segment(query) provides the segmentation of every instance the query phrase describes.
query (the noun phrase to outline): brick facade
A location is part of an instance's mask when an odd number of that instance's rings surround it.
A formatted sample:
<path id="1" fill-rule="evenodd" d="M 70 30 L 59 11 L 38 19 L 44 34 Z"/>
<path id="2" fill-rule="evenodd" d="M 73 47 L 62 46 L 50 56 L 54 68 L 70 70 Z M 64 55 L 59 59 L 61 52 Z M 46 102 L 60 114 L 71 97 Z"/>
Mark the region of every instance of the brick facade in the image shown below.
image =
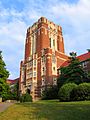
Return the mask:
<path id="1" fill-rule="evenodd" d="M 26 89 L 30 90 L 30 94 L 32 95 L 33 99 L 37 99 L 41 97 L 41 92 L 44 87 L 44 86 L 49 85 L 54 85 L 56 84 L 57 72 L 57 68 L 61 66 L 68 58 L 69 57 L 65 55 L 64 48 L 64 42 L 62 33 L 62 29 L 61 26 L 59 26 L 50 21 L 43 17 L 42 16 L 39 20 L 30 27 L 27 30 L 25 46 L 25 57 L 23 61 L 21 61 L 20 68 L 20 73 L 19 90 L 22 95 L 24 93 L 28 90 Z"/>
<path id="2" fill-rule="evenodd" d="M 79 59 L 79 60 L 82 66 L 84 71 L 88 74 L 90 74 L 90 51 L 89 51 L 86 53 L 82 54 L 76 57 Z M 60 66 L 58 70 L 58 75 L 60 72 L 60 67 L 65 67 L 69 65 L 70 63 L 68 59 L 67 61 L 66 61 Z"/>

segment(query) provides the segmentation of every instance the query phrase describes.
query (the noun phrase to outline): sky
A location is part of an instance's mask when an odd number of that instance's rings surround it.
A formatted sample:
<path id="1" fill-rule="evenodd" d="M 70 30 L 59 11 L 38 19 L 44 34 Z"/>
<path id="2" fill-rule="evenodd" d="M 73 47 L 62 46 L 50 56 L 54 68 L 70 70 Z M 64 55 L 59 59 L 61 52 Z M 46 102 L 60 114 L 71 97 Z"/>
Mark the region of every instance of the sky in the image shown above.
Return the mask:
<path id="1" fill-rule="evenodd" d="M 10 74 L 9 78 L 12 79 L 19 77 L 20 72 L 20 61 L 24 59 L 24 53 L 25 43 L 26 31 L 28 27 L 29 27 L 35 22 L 42 16 L 43 16 L 57 24 L 61 26 L 62 26 L 63 32 L 64 41 L 65 47 L 65 51 L 67 55 L 72 51 L 77 52 L 77 56 L 78 55 L 85 53 L 90 47 L 90 0 L 0 0 L 0 49 L 2 52 L 3 58 L 6 64 L 7 71 L 8 69 L 10 73 Z"/>

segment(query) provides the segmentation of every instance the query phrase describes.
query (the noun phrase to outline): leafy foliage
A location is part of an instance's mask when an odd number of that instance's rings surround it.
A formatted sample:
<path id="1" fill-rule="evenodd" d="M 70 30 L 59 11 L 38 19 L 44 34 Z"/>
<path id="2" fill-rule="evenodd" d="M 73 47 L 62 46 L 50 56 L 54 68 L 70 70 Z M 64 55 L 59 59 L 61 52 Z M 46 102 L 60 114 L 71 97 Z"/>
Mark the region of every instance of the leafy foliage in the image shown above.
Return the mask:
<path id="1" fill-rule="evenodd" d="M 13 86 L 13 90 L 11 87 L 10 92 L 10 94 L 9 97 L 10 95 L 9 99 L 12 100 L 19 100 L 19 92 L 18 91 L 19 87 L 19 83 L 17 83 Z"/>
<path id="2" fill-rule="evenodd" d="M 42 98 L 43 100 L 56 99 L 58 98 L 58 90 L 57 86 L 48 86 L 50 87 L 45 87 L 45 88 L 42 92 Z"/>
<path id="3" fill-rule="evenodd" d="M 6 69 L 6 65 L 4 61 L 3 60 L 2 53 L 1 55 L 2 52 L 0 50 L 0 78 L 2 81 L 3 82 L 9 77 L 9 73 Z"/>
<path id="4" fill-rule="evenodd" d="M 59 100 L 62 101 L 70 101 L 70 94 L 73 89 L 77 87 L 78 86 L 74 83 L 66 83 L 68 84 L 64 84 L 60 89 L 58 93 Z"/>
<path id="5" fill-rule="evenodd" d="M 9 91 L 9 87 L 6 82 L 7 78 L 9 77 L 9 73 L 6 69 L 6 65 L 4 61 L 3 60 L 2 53 L 1 55 L 2 52 L 0 50 L 0 96 L 2 96 L 3 100 L 6 100 L 7 99 L 9 95 L 8 96 Z"/>
<path id="6" fill-rule="evenodd" d="M 69 65 L 65 67 L 60 68 L 61 73 L 59 79 L 58 77 L 58 81 L 57 82 L 59 87 L 63 85 L 65 83 L 72 82 L 78 84 L 82 83 L 83 82 L 87 79 L 87 75 L 84 71 L 82 67 L 80 62 L 76 56 L 76 53 L 73 52 L 69 54 L 72 56 L 69 58 L 69 64 L 68 62 Z"/>
<path id="7" fill-rule="evenodd" d="M 75 101 L 86 100 L 90 100 L 90 83 L 81 83 L 83 84 L 79 84 L 76 88 L 73 89 L 70 96 L 71 98 L 71 100 Z"/>
<path id="8" fill-rule="evenodd" d="M 32 96 L 30 94 L 26 93 L 27 94 L 23 94 L 20 98 L 20 102 L 32 102 Z"/>
<path id="9" fill-rule="evenodd" d="M 1 96 L 3 101 L 8 100 L 10 96 L 10 90 L 9 86 L 5 83 L 6 84 L 0 84 L 0 88 L 2 88 L 2 90 L 0 90 L 0 96 Z"/>

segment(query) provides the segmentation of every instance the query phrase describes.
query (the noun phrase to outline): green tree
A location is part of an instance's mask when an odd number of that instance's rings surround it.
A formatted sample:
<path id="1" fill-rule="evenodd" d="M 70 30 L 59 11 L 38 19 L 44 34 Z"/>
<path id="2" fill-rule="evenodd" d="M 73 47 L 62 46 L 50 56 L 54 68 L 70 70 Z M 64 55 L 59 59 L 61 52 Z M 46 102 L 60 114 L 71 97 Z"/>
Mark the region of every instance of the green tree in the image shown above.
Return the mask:
<path id="1" fill-rule="evenodd" d="M 8 97 L 9 87 L 6 82 L 6 81 L 9 76 L 9 72 L 7 71 L 5 62 L 3 61 L 2 52 L 1 50 L 0 52 L 0 96 L 2 96 L 3 100 L 7 99 Z"/>
<path id="2" fill-rule="evenodd" d="M 45 88 L 42 92 L 41 98 L 44 100 L 55 99 L 59 98 L 58 97 L 58 89 L 56 85 L 52 86 L 48 86 L 50 87 L 45 86 Z"/>
<path id="3" fill-rule="evenodd" d="M 19 82 L 17 82 L 13 87 L 13 89 L 11 89 L 10 94 L 10 99 L 15 100 L 19 100 L 19 91 L 18 93 L 19 87 Z"/>
<path id="4" fill-rule="evenodd" d="M 58 81 L 57 82 L 59 87 L 63 85 L 65 83 L 72 82 L 78 84 L 82 83 L 83 82 L 87 79 L 87 75 L 84 71 L 82 66 L 79 60 L 76 56 L 76 53 L 72 52 L 71 54 L 70 52 L 70 55 L 68 63 L 69 65 L 65 67 L 60 68 L 61 73 L 59 79 L 58 77 Z"/>

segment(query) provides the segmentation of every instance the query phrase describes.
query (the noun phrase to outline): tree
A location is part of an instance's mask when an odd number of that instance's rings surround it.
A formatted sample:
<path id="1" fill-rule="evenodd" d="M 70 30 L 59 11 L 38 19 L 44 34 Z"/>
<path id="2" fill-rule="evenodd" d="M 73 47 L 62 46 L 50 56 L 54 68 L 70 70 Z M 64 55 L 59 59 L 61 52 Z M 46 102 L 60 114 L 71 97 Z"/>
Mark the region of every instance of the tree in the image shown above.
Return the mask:
<path id="1" fill-rule="evenodd" d="M 65 83 L 72 82 L 78 84 L 82 83 L 83 82 L 87 79 L 87 75 L 84 71 L 82 66 L 79 60 L 76 56 L 76 53 L 72 52 L 71 54 L 70 52 L 69 62 L 68 63 L 69 65 L 65 67 L 60 68 L 61 73 L 59 79 L 58 77 L 58 81 L 57 82 L 59 87 L 63 85 Z"/>
<path id="2" fill-rule="evenodd" d="M 87 49 L 88 52 L 90 52 L 90 49 Z"/>
<path id="3" fill-rule="evenodd" d="M 4 61 L 3 62 L 2 51 L 0 51 L 0 96 L 2 96 L 3 100 L 7 99 L 8 95 L 7 93 L 9 92 L 9 87 L 6 82 L 7 78 L 9 77 L 9 73 L 6 69 L 6 65 Z"/>
<path id="4" fill-rule="evenodd" d="M 41 98 L 44 100 L 55 99 L 59 98 L 58 97 L 58 89 L 56 85 L 52 86 L 48 86 L 50 87 L 45 86 L 45 88 L 42 92 Z"/>
<path id="5" fill-rule="evenodd" d="M 19 83 L 18 82 L 12 86 L 11 84 L 10 90 L 9 99 L 12 100 L 19 100 L 19 92 L 18 91 L 19 87 Z"/>

